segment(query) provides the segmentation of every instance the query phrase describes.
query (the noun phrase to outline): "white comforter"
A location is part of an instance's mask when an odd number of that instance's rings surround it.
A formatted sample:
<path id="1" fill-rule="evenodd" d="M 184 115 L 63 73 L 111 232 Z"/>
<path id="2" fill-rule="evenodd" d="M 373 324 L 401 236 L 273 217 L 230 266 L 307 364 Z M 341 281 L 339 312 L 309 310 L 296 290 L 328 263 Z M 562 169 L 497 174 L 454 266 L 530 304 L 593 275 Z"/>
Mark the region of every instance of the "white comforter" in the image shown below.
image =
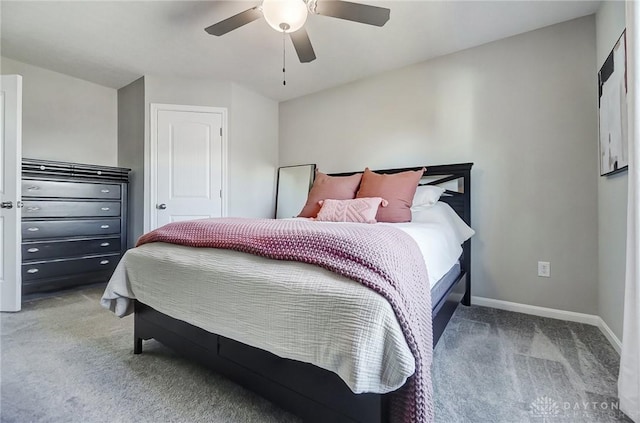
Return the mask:
<path id="1" fill-rule="evenodd" d="M 121 317 L 132 312 L 131 299 L 137 299 L 163 313 L 209 331 L 273 353 L 282 357 L 310 363 L 338 374 L 353 392 L 385 393 L 398 389 L 415 370 L 415 362 L 391 307 L 384 298 L 358 283 L 316 266 L 299 262 L 279 261 L 227 250 L 189 247 L 159 243 L 151 243 L 128 251 L 119 264 L 107 287 L 101 303 Z M 456 263 L 461 251 L 460 246 L 442 225 L 423 223 L 419 224 L 393 224 L 415 238 L 425 256 L 431 287 Z"/>
<path id="2" fill-rule="evenodd" d="M 399 388 L 415 370 L 414 360 L 390 305 L 384 298 L 360 284 L 316 266 L 296 262 L 278 261 L 227 250 L 187 247 L 153 242 L 128 251 L 118 266 L 103 296 L 102 303 L 120 315 L 131 311 L 128 299 L 135 298 L 163 313 L 209 331 L 273 353 L 281 357 L 308 362 L 338 374 L 355 393 L 368 392 L 385 393 Z"/>

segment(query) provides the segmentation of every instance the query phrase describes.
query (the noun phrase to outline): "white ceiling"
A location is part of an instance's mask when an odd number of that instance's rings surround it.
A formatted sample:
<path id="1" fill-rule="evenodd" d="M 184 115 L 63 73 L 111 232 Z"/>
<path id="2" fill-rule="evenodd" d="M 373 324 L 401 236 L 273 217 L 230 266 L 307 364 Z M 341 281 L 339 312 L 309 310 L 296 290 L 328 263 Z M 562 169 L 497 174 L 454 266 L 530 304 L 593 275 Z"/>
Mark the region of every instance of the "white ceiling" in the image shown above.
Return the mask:
<path id="1" fill-rule="evenodd" d="M 3 56 L 115 88 L 123 87 L 143 75 L 161 75 L 191 78 L 210 78 L 237 82 L 276 100 L 285 100 L 345 83 L 388 70 L 401 67 L 556 23 L 595 13 L 601 1 L 379 1 L 351 0 L 391 8 L 391 20 L 381 28 L 315 15 L 309 17 L 306 27 L 318 59 L 308 64 L 300 64 L 290 41 L 286 42 L 287 86 L 282 85 L 282 34 L 273 31 L 262 18 L 221 37 L 209 36 L 203 28 L 257 4 L 261 1 L 11 1 L 3 0 L 1 4 L 1 52 Z"/>

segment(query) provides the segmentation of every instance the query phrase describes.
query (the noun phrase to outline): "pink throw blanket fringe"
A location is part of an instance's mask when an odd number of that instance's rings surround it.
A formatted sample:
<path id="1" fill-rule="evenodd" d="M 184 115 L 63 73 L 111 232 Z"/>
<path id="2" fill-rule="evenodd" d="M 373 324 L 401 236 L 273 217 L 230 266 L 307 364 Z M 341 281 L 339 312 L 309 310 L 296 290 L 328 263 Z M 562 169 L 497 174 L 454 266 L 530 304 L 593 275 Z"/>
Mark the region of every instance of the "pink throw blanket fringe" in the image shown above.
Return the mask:
<path id="1" fill-rule="evenodd" d="M 314 264 L 356 281 L 382 295 L 390 304 L 395 313 L 408 345 L 416 360 L 416 370 L 404 386 L 393 394 L 391 406 L 392 420 L 407 423 L 430 423 L 434 419 L 431 381 L 432 341 L 431 298 L 426 266 L 417 245 L 410 236 L 398 229 L 384 225 L 371 225 L 344 223 L 326 223 L 301 220 L 246 219 L 240 218 L 223 218 L 188 221 L 171 223 L 146 234 L 138 240 L 137 246 L 153 242 L 163 242 L 195 247 L 224 248 L 274 259 L 297 261 Z"/>

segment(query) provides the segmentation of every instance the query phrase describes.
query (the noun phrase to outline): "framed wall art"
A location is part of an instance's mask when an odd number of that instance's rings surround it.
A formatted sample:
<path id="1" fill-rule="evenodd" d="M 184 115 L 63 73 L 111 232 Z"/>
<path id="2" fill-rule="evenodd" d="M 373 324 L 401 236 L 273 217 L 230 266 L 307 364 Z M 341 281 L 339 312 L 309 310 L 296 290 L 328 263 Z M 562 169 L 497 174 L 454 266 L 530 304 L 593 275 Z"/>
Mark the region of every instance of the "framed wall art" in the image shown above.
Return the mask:
<path id="1" fill-rule="evenodd" d="M 611 175 L 628 169 L 627 104 L 626 43 L 626 29 L 620 37 L 602 66 L 598 74 L 599 90 L 599 130 L 600 176 Z"/>

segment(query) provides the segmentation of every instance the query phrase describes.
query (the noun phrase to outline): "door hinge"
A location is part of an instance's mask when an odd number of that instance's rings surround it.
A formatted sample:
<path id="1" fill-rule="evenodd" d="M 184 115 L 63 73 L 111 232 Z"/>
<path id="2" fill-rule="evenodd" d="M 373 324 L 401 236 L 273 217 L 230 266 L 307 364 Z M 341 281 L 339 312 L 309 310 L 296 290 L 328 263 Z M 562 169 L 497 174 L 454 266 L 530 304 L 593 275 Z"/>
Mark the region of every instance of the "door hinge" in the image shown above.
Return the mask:
<path id="1" fill-rule="evenodd" d="M 222 198 L 222 190 L 220 190 L 219 193 L 219 197 Z"/>
<path id="2" fill-rule="evenodd" d="M 222 127 L 220 127 L 220 135 L 222 138 L 223 133 L 222 135 Z"/>

